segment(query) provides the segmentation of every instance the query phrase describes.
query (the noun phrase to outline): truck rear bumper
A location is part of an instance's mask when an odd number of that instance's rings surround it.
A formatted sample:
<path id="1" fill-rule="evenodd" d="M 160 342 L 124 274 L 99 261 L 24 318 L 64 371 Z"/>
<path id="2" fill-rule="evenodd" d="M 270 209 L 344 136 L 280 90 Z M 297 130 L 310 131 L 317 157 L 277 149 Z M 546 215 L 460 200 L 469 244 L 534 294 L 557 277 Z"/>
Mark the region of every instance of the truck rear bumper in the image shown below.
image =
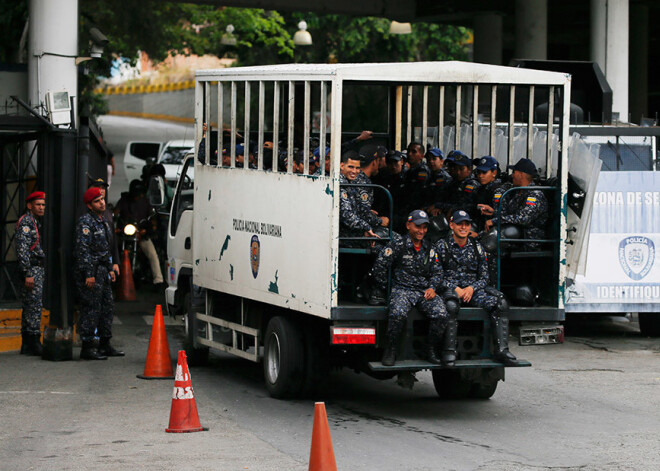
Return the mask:
<path id="1" fill-rule="evenodd" d="M 398 361 L 392 366 L 385 366 L 380 362 L 369 362 L 368 365 L 371 370 L 376 372 L 393 371 L 411 371 L 443 369 L 460 369 L 483 368 L 502 368 L 504 365 L 491 359 L 476 359 L 474 360 L 457 360 L 454 366 L 450 367 L 431 363 L 423 360 L 404 360 Z M 515 367 L 528 367 L 532 366 L 530 362 L 526 360 L 518 360 L 519 364 Z"/>

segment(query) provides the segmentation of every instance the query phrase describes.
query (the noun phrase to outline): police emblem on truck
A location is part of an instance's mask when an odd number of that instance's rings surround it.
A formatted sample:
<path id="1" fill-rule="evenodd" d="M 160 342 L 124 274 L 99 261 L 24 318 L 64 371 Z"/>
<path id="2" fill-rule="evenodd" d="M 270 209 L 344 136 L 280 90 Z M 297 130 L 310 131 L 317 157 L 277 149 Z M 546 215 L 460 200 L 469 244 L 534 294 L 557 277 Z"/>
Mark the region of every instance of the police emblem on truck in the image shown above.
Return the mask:
<path id="1" fill-rule="evenodd" d="M 619 253 L 618 255 L 619 261 L 626 275 L 632 279 L 638 281 L 645 277 L 649 272 L 653 265 L 655 257 L 655 249 L 653 241 L 643 236 L 631 236 L 623 239 L 619 244 Z"/>
<path id="2" fill-rule="evenodd" d="M 250 263 L 253 276 L 256 280 L 258 273 L 260 258 L 260 243 L 259 239 L 257 235 L 253 235 L 251 239 L 250 248 Z"/>

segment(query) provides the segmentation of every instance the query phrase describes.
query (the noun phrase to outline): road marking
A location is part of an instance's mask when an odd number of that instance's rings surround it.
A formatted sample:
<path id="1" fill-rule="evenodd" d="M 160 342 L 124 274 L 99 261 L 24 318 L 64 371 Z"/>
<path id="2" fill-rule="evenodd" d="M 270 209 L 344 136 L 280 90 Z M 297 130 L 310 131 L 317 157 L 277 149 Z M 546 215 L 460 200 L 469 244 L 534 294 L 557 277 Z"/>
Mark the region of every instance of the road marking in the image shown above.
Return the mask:
<path id="1" fill-rule="evenodd" d="M 72 392 L 60 391 L 0 391 L 0 394 L 45 394 L 68 395 L 73 395 L 76 394 Z"/>

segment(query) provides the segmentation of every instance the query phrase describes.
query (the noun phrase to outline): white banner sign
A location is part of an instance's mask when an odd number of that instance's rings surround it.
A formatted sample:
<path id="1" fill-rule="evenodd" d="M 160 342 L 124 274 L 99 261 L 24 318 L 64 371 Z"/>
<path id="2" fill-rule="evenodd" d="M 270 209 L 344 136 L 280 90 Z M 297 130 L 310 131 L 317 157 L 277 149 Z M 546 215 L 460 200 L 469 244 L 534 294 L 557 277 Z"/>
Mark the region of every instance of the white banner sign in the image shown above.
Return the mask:
<path id="1" fill-rule="evenodd" d="M 609 312 L 654 311 L 660 303 L 660 263 L 656 252 L 660 244 L 660 172 L 633 172 L 601 172 L 595 197 L 585 276 L 577 276 L 574 284 L 567 288 L 566 312 Z"/>

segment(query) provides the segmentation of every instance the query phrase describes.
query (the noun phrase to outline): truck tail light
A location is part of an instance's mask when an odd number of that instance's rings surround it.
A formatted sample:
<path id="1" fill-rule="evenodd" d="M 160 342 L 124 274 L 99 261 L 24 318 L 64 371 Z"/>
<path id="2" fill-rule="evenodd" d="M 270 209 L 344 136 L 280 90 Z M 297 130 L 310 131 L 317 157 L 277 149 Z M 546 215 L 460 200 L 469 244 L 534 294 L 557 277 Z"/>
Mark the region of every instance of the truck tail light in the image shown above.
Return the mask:
<path id="1" fill-rule="evenodd" d="M 332 344 L 369 344 L 374 345 L 376 342 L 376 328 L 361 327 L 357 328 L 341 327 L 332 327 Z"/>

